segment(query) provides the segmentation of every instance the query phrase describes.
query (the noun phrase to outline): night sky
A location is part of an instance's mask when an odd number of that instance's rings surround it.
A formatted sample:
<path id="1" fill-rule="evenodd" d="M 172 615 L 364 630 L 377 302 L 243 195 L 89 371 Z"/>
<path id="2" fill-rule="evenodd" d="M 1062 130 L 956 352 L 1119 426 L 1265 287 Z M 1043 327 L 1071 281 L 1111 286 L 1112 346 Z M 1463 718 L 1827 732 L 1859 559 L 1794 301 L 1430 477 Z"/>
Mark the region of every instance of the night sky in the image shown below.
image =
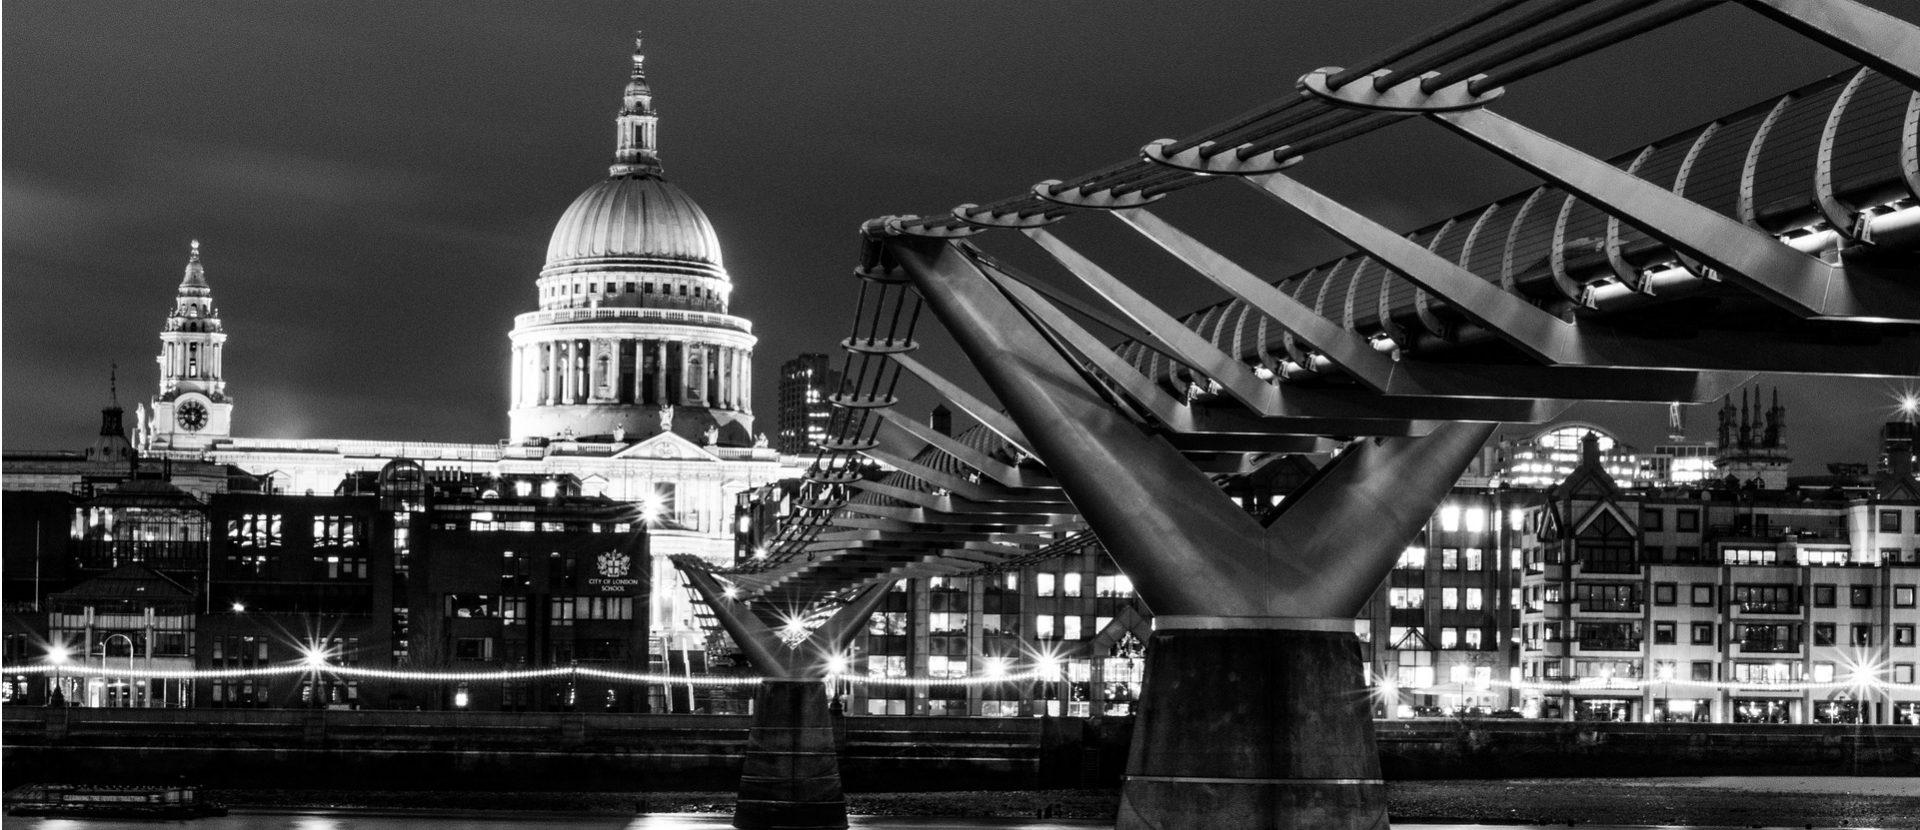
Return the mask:
<path id="1" fill-rule="evenodd" d="M 4 446 L 9 449 L 79 448 L 90 442 L 115 361 L 125 406 L 153 394 L 159 331 L 195 237 L 228 332 L 227 376 L 239 435 L 490 442 L 506 435 L 507 334 L 515 314 L 536 308 L 534 284 L 554 221 L 581 190 L 604 177 L 634 29 L 644 29 L 666 174 L 700 202 L 718 228 L 735 288 L 732 311 L 755 322 L 758 429 L 773 432 L 775 370 L 799 351 L 832 351 L 850 323 L 857 226 L 867 218 L 997 200 L 1047 178 L 1066 178 L 1124 158 L 1150 139 L 1188 133 L 1284 94 L 1303 71 L 1353 62 L 1438 22 L 1461 5 L 1392 0 L 1274 3 L 823 4 L 773 3 L 261 3 L 249 2 L 7 3 L 4 7 Z M 1846 61 L 1731 3 L 1671 28 L 1516 85 L 1495 109 L 1596 154 L 1612 155 L 1842 69 Z M 1318 155 L 1297 169 L 1302 179 L 1397 228 L 1411 228 L 1526 188 L 1529 178 L 1428 124 L 1405 123 Z M 1342 253 L 1330 238 L 1240 187 L 1218 184 L 1175 196 L 1162 214 L 1275 278 Z M 1817 472 L 1824 461 L 1865 461 L 1900 381 L 1781 379 L 1798 473 Z M 1125 259 L 1175 312 L 1218 298 L 1202 282 L 1143 257 Z M 1664 407 L 1581 408 L 1644 449 L 1662 440 Z M 1112 220 L 1084 215 L 1059 226 L 1067 239 L 1106 240 Z M 926 355 L 953 375 L 972 378 L 944 337 L 928 332 Z M 1018 237 L 992 235 L 983 245 L 1027 262 Z M 1691 412 L 1693 439 L 1710 438 L 1710 413 Z"/>

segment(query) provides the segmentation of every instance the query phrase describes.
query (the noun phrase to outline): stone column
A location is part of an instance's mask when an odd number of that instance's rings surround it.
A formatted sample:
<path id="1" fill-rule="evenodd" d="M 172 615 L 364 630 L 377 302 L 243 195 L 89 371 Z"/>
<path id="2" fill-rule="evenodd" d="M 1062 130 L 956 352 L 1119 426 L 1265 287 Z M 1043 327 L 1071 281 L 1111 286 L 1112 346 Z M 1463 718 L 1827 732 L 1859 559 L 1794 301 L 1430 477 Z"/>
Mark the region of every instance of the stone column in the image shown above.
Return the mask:
<path id="1" fill-rule="evenodd" d="M 551 405 L 557 402 L 558 396 L 558 355 L 557 344 L 551 341 L 540 344 L 543 363 L 542 385 L 543 405 Z"/>
<path id="2" fill-rule="evenodd" d="M 673 400 L 668 393 L 668 379 L 669 375 L 667 363 L 668 348 L 666 339 L 655 340 L 656 369 L 654 383 L 656 405 L 663 406 L 673 405 Z"/>
<path id="3" fill-rule="evenodd" d="M 523 402 L 524 394 L 523 347 L 516 346 L 511 350 L 510 387 L 510 408 L 519 408 Z"/>

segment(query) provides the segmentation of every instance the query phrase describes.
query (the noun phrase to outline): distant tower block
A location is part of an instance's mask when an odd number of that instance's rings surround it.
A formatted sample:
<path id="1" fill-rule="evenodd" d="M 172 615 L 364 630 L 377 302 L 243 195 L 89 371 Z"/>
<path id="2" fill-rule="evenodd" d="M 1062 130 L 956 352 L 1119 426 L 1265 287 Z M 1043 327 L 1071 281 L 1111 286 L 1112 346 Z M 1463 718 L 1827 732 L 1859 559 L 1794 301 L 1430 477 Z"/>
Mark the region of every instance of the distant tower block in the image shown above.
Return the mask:
<path id="1" fill-rule="evenodd" d="M 748 320 L 728 314 L 731 285 L 715 230 L 703 211 L 682 189 L 664 179 L 657 150 L 657 118 L 637 41 L 631 73 L 616 120 L 616 152 L 607 178 L 585 190 L 563 214 L 553 232 L 537 286 L 539 310 L 518 316 L 511 334 L 510 435 L 520 442 L 565 436 L 642 441 L 666 430 L 703 444 L 710 428 L 722 446 L 752 445 L 751 354 L 756 341 Z"/>
<path id="2" fill-rule="evenodd" d="M 224 342 L 226 338 L 200 258 L 199 241 L 191 243 L 190 257 L 160 338 L 164 347 L 156 358 L 160 368 L 160 390 L 150 403 L 151 416 L 143 419 L 145 449 L 152 454 L 193 457 L 231 436 L 231 398 L 227 395 L 223 373 Z"/>
<path id="3" fill-rule="evenodd" d="M 825 436 L 833 410 L 827 399 L 840 388 L 840 373 L 833 369 L 828 354 L 805 353 L 781 365 L 778 387 L 779 425 L 775 447 L 782 453 L 795 454 L 815 451 Z"/>

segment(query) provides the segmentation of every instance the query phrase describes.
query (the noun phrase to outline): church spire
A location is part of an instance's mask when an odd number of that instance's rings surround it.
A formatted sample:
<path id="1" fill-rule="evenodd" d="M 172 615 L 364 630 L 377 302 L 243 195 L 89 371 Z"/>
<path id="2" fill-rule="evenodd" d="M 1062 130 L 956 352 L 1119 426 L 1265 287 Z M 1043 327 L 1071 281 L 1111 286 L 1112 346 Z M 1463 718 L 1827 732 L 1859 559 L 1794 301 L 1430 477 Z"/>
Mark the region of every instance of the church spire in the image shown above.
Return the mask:
<path id="1" fill-rule="evenodd" d="M 651 103 L 651 89 L 645 75 L 644 66 L 643 40 L 637 31 L 630 80 L 624 91 L 622 108 L 616 118 L 617 132 L 616 152 L 610 171 L 610 176 L 639 175 L 658 175 L 660 168 L 657 152 L 657 118 Z"/>

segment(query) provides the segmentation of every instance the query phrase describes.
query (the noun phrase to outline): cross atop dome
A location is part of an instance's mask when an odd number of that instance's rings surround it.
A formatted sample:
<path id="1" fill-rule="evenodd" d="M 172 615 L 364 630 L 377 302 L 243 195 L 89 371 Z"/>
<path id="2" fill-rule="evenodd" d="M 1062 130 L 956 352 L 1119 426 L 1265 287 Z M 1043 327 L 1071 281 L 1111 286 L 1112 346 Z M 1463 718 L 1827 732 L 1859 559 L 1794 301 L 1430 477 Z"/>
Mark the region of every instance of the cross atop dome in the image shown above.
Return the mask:
<path id="1" fill-rule="evenodd" d="M 197 239 L 190 242 L 190 257 L 185 269 L 185 273 L 179 291 L 182 296 L 210 296 L 210 287 L 205 279 L 203 267 L 200 260 L 199 243 Z"/>

